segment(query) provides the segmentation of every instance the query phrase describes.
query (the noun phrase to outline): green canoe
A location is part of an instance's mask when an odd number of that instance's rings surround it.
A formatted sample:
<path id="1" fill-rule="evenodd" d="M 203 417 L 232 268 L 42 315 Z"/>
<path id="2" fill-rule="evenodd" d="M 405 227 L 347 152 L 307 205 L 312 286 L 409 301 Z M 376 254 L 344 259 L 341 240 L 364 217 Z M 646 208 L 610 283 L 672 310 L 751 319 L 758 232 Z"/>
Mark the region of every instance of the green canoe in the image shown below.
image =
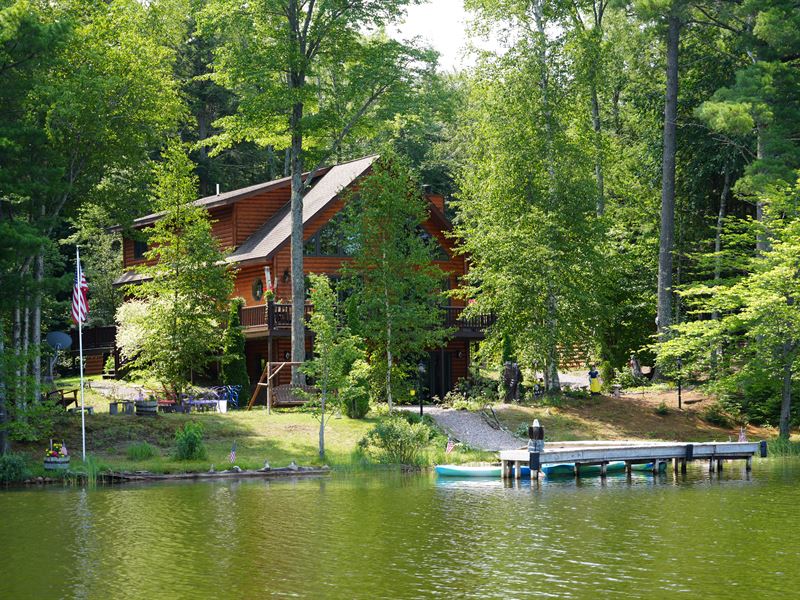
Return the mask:
<path id="1" fill-rule="evenodd" d="M 450 465 L 439 465 L 435 467 L 436 475 L 447 477 L 490 477 L 499 478 L 501 475 L 501 467 L 488 465 L 486 466 L 472 466 Z"/>

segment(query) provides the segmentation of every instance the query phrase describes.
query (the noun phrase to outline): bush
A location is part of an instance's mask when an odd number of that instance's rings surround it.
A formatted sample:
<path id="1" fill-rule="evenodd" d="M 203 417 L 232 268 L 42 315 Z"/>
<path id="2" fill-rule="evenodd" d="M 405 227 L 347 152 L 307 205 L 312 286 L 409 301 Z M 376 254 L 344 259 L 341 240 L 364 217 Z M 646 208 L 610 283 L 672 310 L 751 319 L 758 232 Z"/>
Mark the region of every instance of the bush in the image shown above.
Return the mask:
<path id="1" fill-rule="evenodd" d="M 244 304 L 244 299 L 236 297 L 231 300 L 227 327 L 223 335 L 223 346 L 220 377 L 223 385 L 240 385 L 242 394 L 247 394 L 250 388 L 250 382 L 245 359 L 245 339 L 239 316 L 239 310 Z"/>
<path id="2" fill-rule="evenodd" d="M 632 374 L 630 369 L 626 368 L 622 370 L 614 370 L 614 382 L 620 385 L 624 388 L 630 388 L 647 386 L 651 383 L 646 377 L 640 378 L 635 378 Z"/>
<path id="3" fill-rule="evenodd" d="M 732 419 L 725 410 L 722 404 L 718 402 L 715 402 L 707 407 L 701 412 L 700 417 L 709 424 L 724 428 L 731 428 L 733 425 Z"/>
<path id="4" fill-rule="evenodd" d="M 349 418 L 358 419 L 365 417 L 369 410 L 369 379 L 370 369 L 366 361 L 358 360 L 354 364 L 350 372 L 347 377 L 347 385 L 340 392 L 340 398 L 346 414 Z"/>
<path id="5" fill-rule="evenodd" d="M 132 461 L 138 461 L 150 459 L 158 455 L 157 449 L 146 441 L 133 443 L 127 449 L 127 458 Z"/>
<path id="6" fill-rule="evenodd" d="M 203 442 L 203 427 L 200 423 L 187 422 L 183 428 L 176 430 L 175 437 L 177 446 L 176 451 L 176 458 L 179 460 L 202 460 L 207 458 L 207 452 Z"/>
<path id="7" fill-rule="evenodd" d="M 0 483 L 6 484 L 9 483 L 21 482 L 30 477 L 30 473 L 27 468 L 25 457 L 20 454 L 9 453 L 0 456 Z"/>
<path id="8" fill-rule="evenodd" d="M 12 417 L 8 425 L 9 436 L 12 440 L 26 442 L 36 442 L 53 437 L 57 421 L 64 418 L 66 414 L 63 409 L 51 401 L 38 401 L 36 402 L 29 402 L 25 409 L 11 407 Z"/>
<path id="9" fill-rule="evenodd" d="M 664 401 L 660 401 L 662 402 L 655 408 L 655 412 L 656 414 L 661 416 L 665 416 L 669 414 L 670 410 Z"/>
<path id="10" fill-rule="evenodd" d="M 358 446 L 364 453 L 382 463 L 391 464 L 418 465 L 420 461 L 420 455 L 433 435 L 429 426 L 422 422 L 412 423 L 400 416 L 393 416 L 378 424 L 359 441 Z"/>
<path id="11" fill-rule="evenodd" d="M 456 383 L 454 390 L 469 399 L 478 399 L 482 400 L 484 404 L 498 401 L 500 396 L 499 386 L 499 382 L 490 378 L 483 376 L 476 365 L 471 365 L 468 377 L 459 379 Z M 520 392 L 520 397 L 523 396 L 524 391 L 521 387 Z"/>
<path id="12" fill-rule="evenodd" d="M 442 402 L 443 405 L 456 410 L 479 410 L 482 408 L 483 404 L 479 399 L 472 399 L 457 391 L 450 391 L 445 396 Z"/>

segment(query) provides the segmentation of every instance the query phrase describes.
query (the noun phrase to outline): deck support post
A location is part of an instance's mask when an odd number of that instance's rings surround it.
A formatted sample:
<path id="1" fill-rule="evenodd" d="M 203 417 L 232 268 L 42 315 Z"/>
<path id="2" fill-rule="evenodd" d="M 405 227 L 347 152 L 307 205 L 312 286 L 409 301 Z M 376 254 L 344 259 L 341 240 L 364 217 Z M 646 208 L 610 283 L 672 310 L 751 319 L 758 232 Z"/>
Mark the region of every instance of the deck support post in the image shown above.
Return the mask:
<path id="1" fill-rule="evenodd" d="M 675 457 L 674 459 L 673 457 L 673 471 L 676 475 L 678 473 L 679 469 L 679 458 Z"/>
<path id="2" fill-rule="evenodd" d="M 713 473 L 714 471 L 714 459 L 713 457 L 709 459 L 709 473 Z"/>
<path id="3" fill-rule="evenodd" d="M 717 470 L 718 473 L 723 471 L 723 460 L 724 459 L 718 458 L 716 462 Z"/>
<path id="4" fill-rule="evenodd" d="M 685 458 L 681 459 L 681 472 L 682 474 L 686 474 L 687 472 L 687 460 L 688 459 Z"/>
<path id="5" fill-rule="evenodd" d="M 574 469 L 574 473 L 576 478 L 579 478 L 580 476 L 580 471 L 581 465 L 579 462 L 575 462 Z"/>
<path id="6" fill-rule="evenodd" d="M 749 472 L 752 470 L 752 458 L 751 456 L 746 458 L 746 471 Z"/>
<path id="7" fill-rule="evenodd" d="M 522 462 L 520 461 L 514 461 L 514 479 L 516 480 L 520 480 L 521 478 L 521 472 Z"/>
<path id="8" fill-rule="evenodd" d="M 600 472 L 601 478 L 605 478 L 607 475 L 607 463 L 603 462 L 602 464 L 601 462 L 601 470 Z"/>
<path id="9" fill-rule="evenodd" d="M 507 478 L 507 461 L 503 459 L 501 459 L 501 478 L 504 480 L 508 479 Z"/>
<path id="10" fill-rule="evenodd" d="M 632 476 L 632 465 L 631 461 L 626 460 L 625 463 L 625 471 L 628 476 Z"/>
<path id="11" fill-rule="evenodd" d="M 657 459 L 653 461 L 652 472 L 654 474 L 658 474 L 659 470 L 660 461 Z"/>
<path id="12" fill-rule="evenodd" d="M 271 368 L 273 356 L 272 345 L 272 339 L 270 335 L 268 335 L 267 340 L 268 352 L 268 356 L 267 360 L 268 364 L 268 370 L 269 374 L 267 382 L 267 412 L 269 416 L 271 414 L 272 398 L 272 377 Z"/>

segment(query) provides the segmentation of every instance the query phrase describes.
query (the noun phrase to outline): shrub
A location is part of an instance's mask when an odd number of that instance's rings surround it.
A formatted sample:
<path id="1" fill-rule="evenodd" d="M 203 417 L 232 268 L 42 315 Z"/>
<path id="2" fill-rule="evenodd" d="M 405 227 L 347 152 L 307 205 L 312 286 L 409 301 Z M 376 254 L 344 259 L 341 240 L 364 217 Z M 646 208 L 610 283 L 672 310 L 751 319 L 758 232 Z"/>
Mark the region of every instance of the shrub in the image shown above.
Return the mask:
<path id="1" fill-rule="evenodd" d="M 346 385 L 340 392 L 340 398 L 346 414 L 350 418 L 359 419 L 364 417 L 369 411 L 369 379 L 370 369 L 366 361 L 361 360 L 357 360 L 354 364 L 348 376 Z"/>
<path id="2" fill-rule="evenodd" d="M 11 483 L 20 482 L 30 477 L 30 473 L 27 468 L 25 457 L 21 454 L 9 453 L 0 456 L 0 483 Z"/>
<path id="3" fill-rule="evenodd" d="M 483 404 L 480 400 L 471 398 L 458 391 L 450 391 L 445 396 L 442 402 L 443 405 L 456 410 L 480 410 Z"/>
<path id="4" fill-rule="evenodd" d="M 622 370 L 614 370 L 614 381 L 624 388 L 630 388 L 647 386 L 651 383 L 646 377 L 640 378 L 635 378 L 630 369 L 626 368 Z"/>
<path id="5" fill-rule="evenodd" d="M 127 448 L 127 456 L 130 461 L 137 461 L 146 460 L 157 456 L 158 452 L 156 448 L 147 442 L 143 441 L 132 444 Z"/>
<path id="6" fill-rule="evenodd" d="M 29 402 L 24 409 L 11 406 L 12 418 L 8 424 L 9 437 L 14 441 L 35 442 L 49 438 L 53 436 L 57 421 L 65 417 L 65 412 L 52 401 L 43 401 L 39 402 Z"/>
<path id="7" fill-rule="evenodd" d="M 701 412 L 700 417 L 709 424 L 725 428 L 731 428 L 733 425 L 732 419 L 727 413 L 721 403 L 715 402 L 707 407 Z"/>
<path id="8" fill-rule="evenodd" d="M 239 310 L 244 304 L 244 299 L 236 297 L 232 299 L 230 304 L 227 327 L 223 335 L 223 347 L 220 378 L 224 385 L 239 385 L 243 394 L 247 394 L 250 388 L 250 382 L 245 359 L 245 339 L 239 316 Z"/>
<path id="9" fill-rule="evenodd" d="M 398 416 L 392 416 L 378 424 L 359 441 L 358 446 L 364 453 L 382 463 L 393 464 L 418 465 L 420 461 L 420 455 L 432 436 L 431 430 L 424 422 L 410 423 L 405 418 Z"/>
<path id="10" fill-rule="evenodd" d="M 659 405 L 655 408 L 655 412 L 656 414 L 661 416 L 665 416 L 669 414 L 670 410 L 664 401 L 661 401 Z"/>
<path id="11" fill-rule="evenodd" d="M 188 422 L 183 427 L 176 430 L 175 436 L 177 448 L 176 449 L 176 458 L 179 460 L 202 460 L 207 458 L 207 452 L 203 442 L 203 429 L 202 425 L 198 423 Z"/>

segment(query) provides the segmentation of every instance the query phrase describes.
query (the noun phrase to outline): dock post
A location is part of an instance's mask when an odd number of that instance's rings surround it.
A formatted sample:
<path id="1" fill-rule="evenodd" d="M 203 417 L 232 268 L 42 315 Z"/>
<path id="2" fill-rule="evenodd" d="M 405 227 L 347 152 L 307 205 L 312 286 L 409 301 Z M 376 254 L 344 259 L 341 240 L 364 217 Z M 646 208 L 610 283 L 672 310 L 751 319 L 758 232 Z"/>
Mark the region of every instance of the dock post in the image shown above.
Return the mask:
<path id="1" fill-rule="evenodd" d="M 720 458 L 718 458 L 717 461 L 717 471 L 718 473 L 723 471 L 723 464 L 724 460 Z"/>
<path id="2" fill-rule="evenodd" d="M 503 459 L 501 459 L 501 477 L 503 480 L 507 479 L 507 461 Z"/>
<path id="3" fill-rule="evenodd" d="M 684 458 L 682 459 L 681 460 L 681 474 L 686 474 L 687 472 L 687 460 L 688 459 Z"/>
<path id="4" fill-rule="evenodd" d="M 625 472 L 629 477 L 632 473 L 632 465 L 631 461 L 626 460 L 625 463 Z"/>
<path id="5" fill-rule="evenodd" d="M 602 464 L 601 462 L 601 473 L 600 471 L 601 478 L 605 478 L 607 475 L 607 463 L 603 462 Z"/>
<path id="6" fill-rule="evenodd" d="M 514 476 L 515 480 L 517 480 L 521 479 L 521 472 L 522 462 L 520 461 L 514 461 Z"/>
<path id="7" fill-rule="evenodd" d="M 574 473 L 576 478 L 579 478 L 580 476 L 580 468 L 581 466 L 579 462 L 576 462 L 574 468 Z"/>
<path id="8" fill-rule="evenodd" d="M 659 473 L 659 465 L 660 461 L 657 459 L 653 461 L 652 473 L 654 474 L 654 475 Z"/>
<path id="9" fill-rule="evenodd" d="M 709 473 L 713 473 L 714 471 L 714 459 L 713 457 L 709 459 Z"/>
<path id="10" fill-rule="evenodd" d="M 675 457 L 674 459 L 673 457 L 673 471 L 676 475 L 678 473 L 679 467 L 679 458 Z"/>
<path id="11" fill-rule="evenodd" d="M 748 471 L 748 472 L 752 470 L 752 456 L 748 456 L 746 459 L 746 471 Z"/>
<path id="12" fill-rule="evenodd" d="M 529 455 L 529 465 L 531 480 L 532 485 L 535 479 L 538 481 L 539 474 L 541 469 L 540 452 L 530 452 Z"/>

